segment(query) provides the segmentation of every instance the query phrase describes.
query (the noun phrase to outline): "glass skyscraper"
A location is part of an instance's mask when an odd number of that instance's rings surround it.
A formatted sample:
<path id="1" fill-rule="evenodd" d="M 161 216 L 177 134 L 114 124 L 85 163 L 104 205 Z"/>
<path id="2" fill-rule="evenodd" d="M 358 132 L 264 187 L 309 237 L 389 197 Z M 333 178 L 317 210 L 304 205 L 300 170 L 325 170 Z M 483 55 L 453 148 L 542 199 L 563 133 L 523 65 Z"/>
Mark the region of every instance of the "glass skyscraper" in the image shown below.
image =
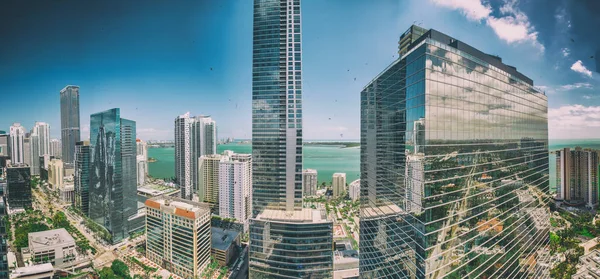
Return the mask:
<path id="1" fill-rule="evenodd" d="M 74 182 L 74 189 L 75 193 L 74 206 L 87 216 L 89 216 L 89 195 L 90 173 L 90 168 L 91 150 L 89 141 L 76 142 L 75 157 Z"/>
<path id="2" fill-rule="evenodd" d="M 301 13 L 299 0 L 254 0 L 252 111 L 252 153 L 253 212 L 250 224 L 249 278 L 331 278 L 333 269 L 332 234 L 332 224 L 320 210 L 302 209 L 302 127 L 301 40 Z"/>
<path id="3" fill-rule="evenodd" d="M 137 213 L 137 193 L 136 158 L 136 122 L 121 118 L 118 107 L 110 110 L 90 115 L 90 140 L 91 158 L 90 163 L 91 167 L 90 174 L 89 197 L 89 217 L 107 229 L 111 234 L 113 243 L 119 242 L 128 236 L 129 228 L 128 218 Z"/>
<path id="4" fill-rule="evenodd" d="M 75 143 L 80 141 L 80 122 L 79 99 L 79 86 L 68 85 L 60 91 L 61 119 L 62 160 L 66 167 L 72 167 L 74 162 Z"/>
<path id="5" fill-rule="evenodd" d="M 542 265 L 534 264 L 546 262 L 544 250 L 548 243 L 549 214 L 547 97 L 533 87 L 533 81 L 502 61 L 500 57 L 486 54 L 460 41 L 434 30 L 424 30 L 413 27 L 402 36 L 400 46 L 402 55 L 366 86 L 361 93 L 361 208 L 360 231 L 360 278 L 545 278 L 547 274 Z M 418 31 L 420 36 L 413 36 L 412 30 Z"/>

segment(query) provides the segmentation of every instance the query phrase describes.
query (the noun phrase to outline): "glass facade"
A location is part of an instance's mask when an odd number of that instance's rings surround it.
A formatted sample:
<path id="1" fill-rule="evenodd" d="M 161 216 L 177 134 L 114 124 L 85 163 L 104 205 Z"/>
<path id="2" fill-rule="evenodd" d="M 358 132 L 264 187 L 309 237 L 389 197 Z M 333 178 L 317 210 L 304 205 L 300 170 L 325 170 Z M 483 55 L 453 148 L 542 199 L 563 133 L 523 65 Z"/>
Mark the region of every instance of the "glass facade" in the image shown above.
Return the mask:
<path id="1" fill-rule="evenodd" d="M 316 223 L 293 223 L 265 221 L 251 219 L 250 233 L 252 237 L 251 250 L 251 262 L 250 278 L 332 278 L 332 271 L 333 267 L 332 260 L 332 222 Z"/>
<path id="2" fill-rule="evenodd" d="M 532 82 L 514 69 L 501 63 L 499 58 L 488 55 L 432 29 L 410 46 L 406 55 L 396 61 L 364 88 L 361 94 L 361 181 L 360 270 L 362 278 L 517 278 L 528 276 L 543 278 L 542 270 L 534 266 L 522 266 L 521 262 L 544 261 L 541 250 L 548 245 L 549 213 L 547 96 L 534 89 Z"/>
<path id="3" fill-rule="evenodd" d="M 60 91 L 61 119 L 62 160 L 67 167 L 73 165 L 74 161 L 75 144 L 80 141 L 80 124 L 79 101 L 79 87 L 69 85 Z"/>
<path id="4" fill-rule="evenodd" d="M 128 218 L 137 213 L 137 199 L 136 194 L 137 186 L 135 162 L 136 158 L 135 122 L 120 118 L 120 112 L 118 108 L 90 115 L 90 146 L 92 152 L 90 161 L 89 214 L 91 219 L 103 226 L 111 233 L 113 243 L 119 242 L 128 236 Z"/>
<path id="5" fill-rule="evenodd" d="M 30 168 L 27 166 L 17 166 L 13 167 L 9 166 L 6 170 L 7 192 L 6 190 L 7 200 L 10 209 L 26 209 L 32 207 L 32 194 L 30 182 L 31 181 Z"/>
<path id="6" fill-rule="evenodd" d="M 89 142 L 77 142 L 75 152 L 74 186 L 75 196 L 74 202 L 74 206 L 80 210 L 87 216 L 89 216 L 89 199 L 90 169 L 90 155 L 91 150 Z"/>

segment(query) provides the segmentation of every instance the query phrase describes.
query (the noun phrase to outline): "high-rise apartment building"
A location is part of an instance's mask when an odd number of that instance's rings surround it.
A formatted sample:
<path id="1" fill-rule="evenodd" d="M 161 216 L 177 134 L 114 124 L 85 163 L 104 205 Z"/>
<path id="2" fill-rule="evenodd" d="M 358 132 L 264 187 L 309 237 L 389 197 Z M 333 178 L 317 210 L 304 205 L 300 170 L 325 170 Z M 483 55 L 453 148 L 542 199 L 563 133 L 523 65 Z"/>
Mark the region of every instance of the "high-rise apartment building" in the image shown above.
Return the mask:
<path id="1" fill-rule="evenodd" d="M 13 164 L 7 166 L 6 171 L 6 201 L 10 210 L 13 211 L 19 209 L 26 209 L 32 207 L 32 194 L 30 180 L 31 182 L 30 167 L 22 164 Z"/>
<path id="2" fill-rule="evenodd" d="M 332 187 L 333 197 L 336 198 L 342 196 L 346 191 L 346 174 L 344 173 L 334 173 L 332 177 Z"/>
<path id="3" fill-rule="evenodd" d="M 210 204 L 212 213 L 219 215 L 219 169 L 220 163 L 229 160 L 228 156 L 217 154 L 213 154 L 211 155 L 204 155 L 199 158 L 198 168 L 198 189 L 197 193 L 199 201 Z"/>
<path id="4" fill-rule="evenodd" d="M 138 139 L 136 140 L 137 152 L 137 157 L 136 161 L 137 167 L 137 185 L 140 186 L 145 184 L 145 180 L 148 174 L 147 151 L 147 143 L 142 140 Z"/>
<path id="5" fill-rule="evenodd" d="M 39 147 L 39 156 L 47 154 L 50 154 L 50 126 L 48 123 L 42 122 L 35 122 L 35 124 L 32 130 L 31 135 L 36 135 L 40 138 L 38 143 Z"/>
<path id="6" fill-rule="evenodd" d="M 32 131 L 32 132 L 29 138 L 29 164 L 31 171 L 31 175 L 40 175 L 39 171 L 40 141 L 40 137 Z"/>
<path id="7" fill-rule="evenodd" d="M 318 176 L 317 170 L 313 169 L 305 169 L 302 174 L 303 184 L 303 196 L 315 196 L 316 194 L 318 180 L 317 182 L 317 174 Z"/>
<path id="8" fill-rule="evenodd" d="M 198 164 L 200 156 L 216 154 L 217 133 L 215 121 L 208 116 L 190 116 L 189 112 L 179 116 L 175 120 L 175 128 L 174 132 L 175 138 L 175 173 L 177 181 L 180 185 L 182 198 L 188 199 L 192 199 L 194 194 L 199 191 L 198 184 Z"/>
<path id="9" fill-rule="evenodd" d="M 9 135 L 4 131 L 0 131 L 0 156 L 10 156 L 9 147 Z"/>
<path id="10" fill-rule="evenodd" d="M 80 121 L 79 98 L 79 86 L 69 85 L 60 91 L 61 119 L 61 126 L 62 154 L 61 158 L 64 163 L 66 168 L 72 168 L 74 161 L 75 144 L 80 141 Z"/>
<path id="11" fill-rule="evenodd" d="M 128 236 L 129 228 L 128 218 L 137 214 L 136 140 L 136 125 L 135 121 L 120 118 L 120 109 L 116 108 L 90 115 L 90 138 L 91 160 L 89 195 L 89 212 L 90 218 L 107 229 L 111 234 L 113 243 L 119 242 Z"/>
<path id="12" fill-rule="evenodd" d="M 81 141 L 76 143 L 75 155 L 74 182 L 74 206 L 87 216 L 89 216 L 89 199 L 90 171 L 91 149 L 89 141 Z"/>
<path id="13" fill-rule="evenodd" d="M 250 278 L 331 278 L 333 269 L 332 234 L 332 223 L 322 211 L 302 207 L 302 100 L 301 15 L 300 0 L 254 0 L 253 38 L 252 95 L 253 112 L 252 117 L 252 139 L 253 215 L 250 221 L 250 229 L 249 272 Z"/>
<path id="14" fill-rule="evenodd" d="M 62 160 L 58 159 L 52 159 L 48 164 L 48 183 L 51 189 L 56 190 L 60 189 L 63 185 L 64 167 Z"/>
<path id="15" fill-rule="evenodd" d="M 251 216 L 252 188 L 252 159 L 251 154 L 228 154 L 228 160 L 220 161 L 219 166 L 218 197 L 219 215 L 224 218 L 234 218 L 243 223 L 248 225 L 248 220 Z"/>
<path id="16" fill-rule="evenodd" d="M 32 139 L 29 133 L 27 133 L 25 138 L 23 140 L 23 163 L 31 168 L 32 162 Z"/>
<path id="17" fill-rule="evenodd" d="M 580 204 L 584 204 L 590 208 L 595 208 L 598 204 L 598 187 L 599 155 L 597 150 L 583 149 L 577 146 L 575 149 L 565 148 L 556 152 L 556 159 L 557 199 L 562 200 L 566 203 L 575 205 Z"/>
<path id="18" fill-rule="evenodd" d="M 146 200 L 146 232 L 147 236 L 146 247 L 146 258 L 165 269 L 183 278 L 200 278 L 201 272 L 210 264 L 211 242 L 210 210 L 206 204 L 194 202 L 183 199 L 162 196 Z"/>
<path id="19" fill-rule="evenodd" d="M 350 183 L 348 188 L 349 190 L 349 198 L 353 201 L 355 201 L 359 200 L 360 196 L 360 179 L 358 179 Z"/>
<path id="20" fill-rule="evenodd" d="M 543 262 L 546 253 L 540 253 L 548 244 L 547 218 L 537 218 L 548 214 L 548 137 L 547 96 L 533 87 L 533 81 L 502 61 L 499 57 L 484 53 L 456 39 L 434 30 L 427 30 L 417 38 L 414 25 L 404 36 L 412 36 L 408 45 L 399 44 L 401 56 L 365 86 L 361 94 L 361 163 L 360 278 L 543 278 L 542 270 L 521 265 L 533 261 Z M 522 199 L 518 197 L 530 196 L 534 198 Z"/>
<path id="21" fill-rule="evenodd" d="M 62 143 L 60 139 L 51 139 L 50 142 L 50 151 L 49 155 L 53 156 L 56 158 L 61 158 L 62 156 Z"/>
<path id="22" fill-rule="evenodd" d="M 15 123 L 10 127 L 9 134 L 9 144 L 10 154 L 11 160 L 13 164 L 20 164 L 25 163 L 25 155 L 24 140 L 26 136 L 26 131 L 24 127 L 19 123 Z"/>

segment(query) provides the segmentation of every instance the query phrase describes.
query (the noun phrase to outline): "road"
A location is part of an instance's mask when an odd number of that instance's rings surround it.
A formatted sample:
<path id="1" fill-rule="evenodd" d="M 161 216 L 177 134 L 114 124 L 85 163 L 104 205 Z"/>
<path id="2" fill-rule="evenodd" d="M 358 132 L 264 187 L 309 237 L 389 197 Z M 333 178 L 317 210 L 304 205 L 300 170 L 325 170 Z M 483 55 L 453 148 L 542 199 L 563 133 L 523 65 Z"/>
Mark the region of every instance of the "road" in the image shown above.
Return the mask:
<path id="1" fill-rule="evenodd" d="M 242 254 L 232 268 L 232 272 L 229 277 L 231 279 L 244 279 L 248 278 L 248 246 L 246 246 L 242 252 Z M 239 261 L 242 261 L 242 264 L 239 270 L 237 270 L 237 266 L 239 265 Z"/>

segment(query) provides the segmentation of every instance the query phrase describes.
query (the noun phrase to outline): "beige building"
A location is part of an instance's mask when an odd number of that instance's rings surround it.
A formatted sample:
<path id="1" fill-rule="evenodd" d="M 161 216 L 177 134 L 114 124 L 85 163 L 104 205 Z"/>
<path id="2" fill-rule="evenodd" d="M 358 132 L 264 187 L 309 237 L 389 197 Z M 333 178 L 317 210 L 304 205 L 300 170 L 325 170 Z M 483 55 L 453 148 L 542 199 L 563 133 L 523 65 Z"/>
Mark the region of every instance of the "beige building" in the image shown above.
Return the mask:
<path id="1" fill-rule="evenodd" d="M 303 196 L 314 196 L 316 195 L 317 187 L 317 170 L 313 169 L 305 169 L 302 174 L 303 178 Z"/>
<path id="2" fill-rule="evenodd" d="M 63 183 L 64 169 L 63 163 L 62 160 L 58 159 L 52 159 L 48 164 L 48 182 L 51 188 L 55 190 L 62 188 Z"/>
<path id="3" fill-rule="evenodd" d="M 252 209 L 252 159 L 251 154 L 237 154 L 230 152 L 225 152 L 227 158 L 223 160 L 219 163 L 219 187 L 218 191 L 219 199 L 219 215 L 224 218 L 235 218 L 246 226 L 251 215 Z"/>
<path id="4" fill-rule="evenodd" d="M 75 241 L 71 235 L 63 228 L 45 231 L 30 233 L 28 235 L 28 239 L 29 249 L 33 263 L 37 264 L 48 263 L 55 265 L 63 265 L 74 261 L 76 257 L 76 248 Z"/>
<path id="5" fill-rule="evenodd" d="M 333 189 L 333 197 L 338 197 L 343 195 L 346 191 L 346 174 L 344 173 L 334 173 L 333 176 L 332 191 Z"/>
<path id="6" fill-rule="evenodd" d="M 210 223 L 211 215 L 209 205 L 178 198 L 160 196 L 156 198 L 146 200 L 146 232 L 147 236 L 146 247 L 146 258 L 172 273 L 184 278 L 195 278 L 200 275 L 210 262 L 211 248 L 211 228 Z"/>
<path id="7" fill-rule="evenodd" d="M 197 192 L 199 201 L 209 203 L 211 206 L 212 213 L 218 214 L 219 208 L 219 172 L 220 162 L 226 161 L 228 157 L 217 154 L 212 154 L 210 155 L 200 156 L 198 164 L 199 168 L 198 171 L 198 187 Z"/>

